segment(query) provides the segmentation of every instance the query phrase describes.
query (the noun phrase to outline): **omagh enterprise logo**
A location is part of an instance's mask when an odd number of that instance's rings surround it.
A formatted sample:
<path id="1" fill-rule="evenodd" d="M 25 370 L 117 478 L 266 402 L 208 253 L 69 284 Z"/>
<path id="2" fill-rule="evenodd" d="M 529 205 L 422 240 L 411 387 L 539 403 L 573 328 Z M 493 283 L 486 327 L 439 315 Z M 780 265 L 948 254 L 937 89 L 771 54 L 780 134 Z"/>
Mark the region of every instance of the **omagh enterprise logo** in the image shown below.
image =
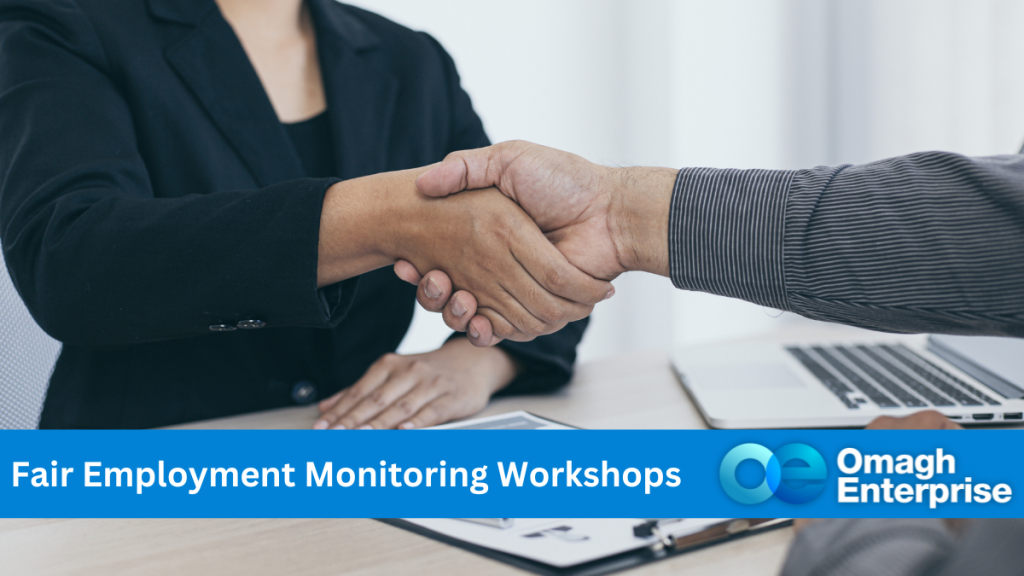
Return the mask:
<path id="1" fill-rule="evenodd" d="M 827 472 L 825 461 L 818 451 L 805 444 L 793 443 L 785 445 L 774 452 L 759 444 L 747 443 L 735 447 L 726 454 L 721 463 L 719 472 L 721 484 L 726 493 L 737 502 L 745 504 L 758 504 L 774 496 L 783 501 L 792 504 L 806 503 L 818 496 L 824 489 Z M 746 461 L 756 462 L 763 470 L 763 480 L 755 486 L 743 486 L 736 476 L 741 466 Z"/>

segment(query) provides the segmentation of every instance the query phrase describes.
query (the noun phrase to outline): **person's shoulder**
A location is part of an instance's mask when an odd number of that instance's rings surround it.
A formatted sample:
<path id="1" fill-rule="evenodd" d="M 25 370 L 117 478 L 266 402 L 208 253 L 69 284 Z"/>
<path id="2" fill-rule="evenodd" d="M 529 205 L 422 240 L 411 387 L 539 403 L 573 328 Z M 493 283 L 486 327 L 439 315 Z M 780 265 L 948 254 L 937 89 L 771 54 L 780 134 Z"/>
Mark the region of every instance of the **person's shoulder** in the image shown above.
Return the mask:
<path id="1" fill-rule="evenodd" d="M 339 11 L 344 17 L 353 18 L 383 40 L 396 39 L 412 40 L 421 34 L 380 14 L 348 4 L 333 1 L 329 1 L 332 10 Z"/>
<path id="2" fill-rule="evenodd" d="M 445 51 L 436 40 L 427 33 L 409 28 L 386 17 L 368 10 L 350 5 L 331 1 L 332 9 L 339 11 L 342 18 L 350 19 L 356 23 L 378 39 L 384 50 L 407 60 L 419 61 L 425 58 L 436 59 Z"/>
<path id="3" fill-rule="evenodd" d="M 73 38 L 78 34 L 95 32 L 109 23 L 124 31 L 136 28 L 150 17 L 147 11 L 147 4 L 138 0 L 0 0 L 0 21 L 30 23 L 50 30 L 57 38 Z"/>

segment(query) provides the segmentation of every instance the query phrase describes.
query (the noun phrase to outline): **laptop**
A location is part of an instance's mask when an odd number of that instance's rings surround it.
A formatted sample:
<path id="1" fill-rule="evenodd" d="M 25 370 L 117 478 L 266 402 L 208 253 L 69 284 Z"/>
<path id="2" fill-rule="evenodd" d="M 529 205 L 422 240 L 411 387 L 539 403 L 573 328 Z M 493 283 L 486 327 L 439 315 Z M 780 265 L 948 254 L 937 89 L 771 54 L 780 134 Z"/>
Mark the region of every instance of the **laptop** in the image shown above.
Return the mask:
<path id="1" fill-rule="evenodd" d="M 931 335 L 923 345 L 900 340 L 884 341 L 821 341 L 768 344 L 722 344 L 679 349 L 672 356 L 672 367 L 710 427 L 731 429 L 764 428 L 831 428 L 864 426 L 880 415 L 903 416 L 927 409 L 935 410 L 962 424 L 1024 424 L 1024 339 Z"/>

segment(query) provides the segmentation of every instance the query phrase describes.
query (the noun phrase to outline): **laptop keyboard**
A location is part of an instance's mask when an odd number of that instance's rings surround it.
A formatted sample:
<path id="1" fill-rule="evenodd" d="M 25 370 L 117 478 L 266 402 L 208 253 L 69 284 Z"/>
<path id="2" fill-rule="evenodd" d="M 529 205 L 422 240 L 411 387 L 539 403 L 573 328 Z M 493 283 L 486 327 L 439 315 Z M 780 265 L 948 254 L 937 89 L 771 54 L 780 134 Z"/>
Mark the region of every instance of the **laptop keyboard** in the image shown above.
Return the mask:
<path id="1" fill-rule="evenodd" d="M 909 407 L 916 408 L 932 406 L 941 407 L 960 405 L 966 406 L 1001 405 L 997 401 L 903 345 L 868 345 L 836 346 L 786 347 L 787 351 L 811 373 L 849 409 L 858 409 L 861 404 L 872 403 L 882 408 Z"/>

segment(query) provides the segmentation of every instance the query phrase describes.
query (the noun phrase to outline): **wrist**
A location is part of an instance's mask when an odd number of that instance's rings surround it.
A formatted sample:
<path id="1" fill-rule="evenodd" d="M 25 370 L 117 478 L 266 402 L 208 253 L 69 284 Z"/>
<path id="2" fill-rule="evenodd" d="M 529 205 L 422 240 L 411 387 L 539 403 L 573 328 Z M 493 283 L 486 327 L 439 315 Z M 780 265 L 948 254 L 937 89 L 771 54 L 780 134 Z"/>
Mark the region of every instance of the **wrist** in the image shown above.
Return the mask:
<path id="1" fill-rule="evenodd" d="M 408 210 L 404 211 L 415 189 L 415 177 L 423 170 L 407 170 L 398 172 L 385 173 L 339 182 L 331 186 L 325 194 L 321 217 L 318 260 L 318 288 L 395 263 L 402 225 L 409 222 Z"/>
<path id="2" fill-rule="evenodd" d="M 666 168 L 637 167 L 615 169 L 609 181 L 609 228 L 620 263 L 626 271 L 643 271 L 664 276 L 669 276 L 668 235 L 669 211 L 677 170 Z"/>
<path id="3" fill-rule="evenodd" d="M 520 371 L 520 367 L 512 357 L 500 347 L 495 346 L 483 348 L 473 346 L 466 337 L 456 337 L 447 341 L 440 349 L 455 353 L 466 359 L 467 363 L 466 369 L 473 374 L 476 381 L 484 383 L 491 395 L 506 387 L 513 381 Z"/>

